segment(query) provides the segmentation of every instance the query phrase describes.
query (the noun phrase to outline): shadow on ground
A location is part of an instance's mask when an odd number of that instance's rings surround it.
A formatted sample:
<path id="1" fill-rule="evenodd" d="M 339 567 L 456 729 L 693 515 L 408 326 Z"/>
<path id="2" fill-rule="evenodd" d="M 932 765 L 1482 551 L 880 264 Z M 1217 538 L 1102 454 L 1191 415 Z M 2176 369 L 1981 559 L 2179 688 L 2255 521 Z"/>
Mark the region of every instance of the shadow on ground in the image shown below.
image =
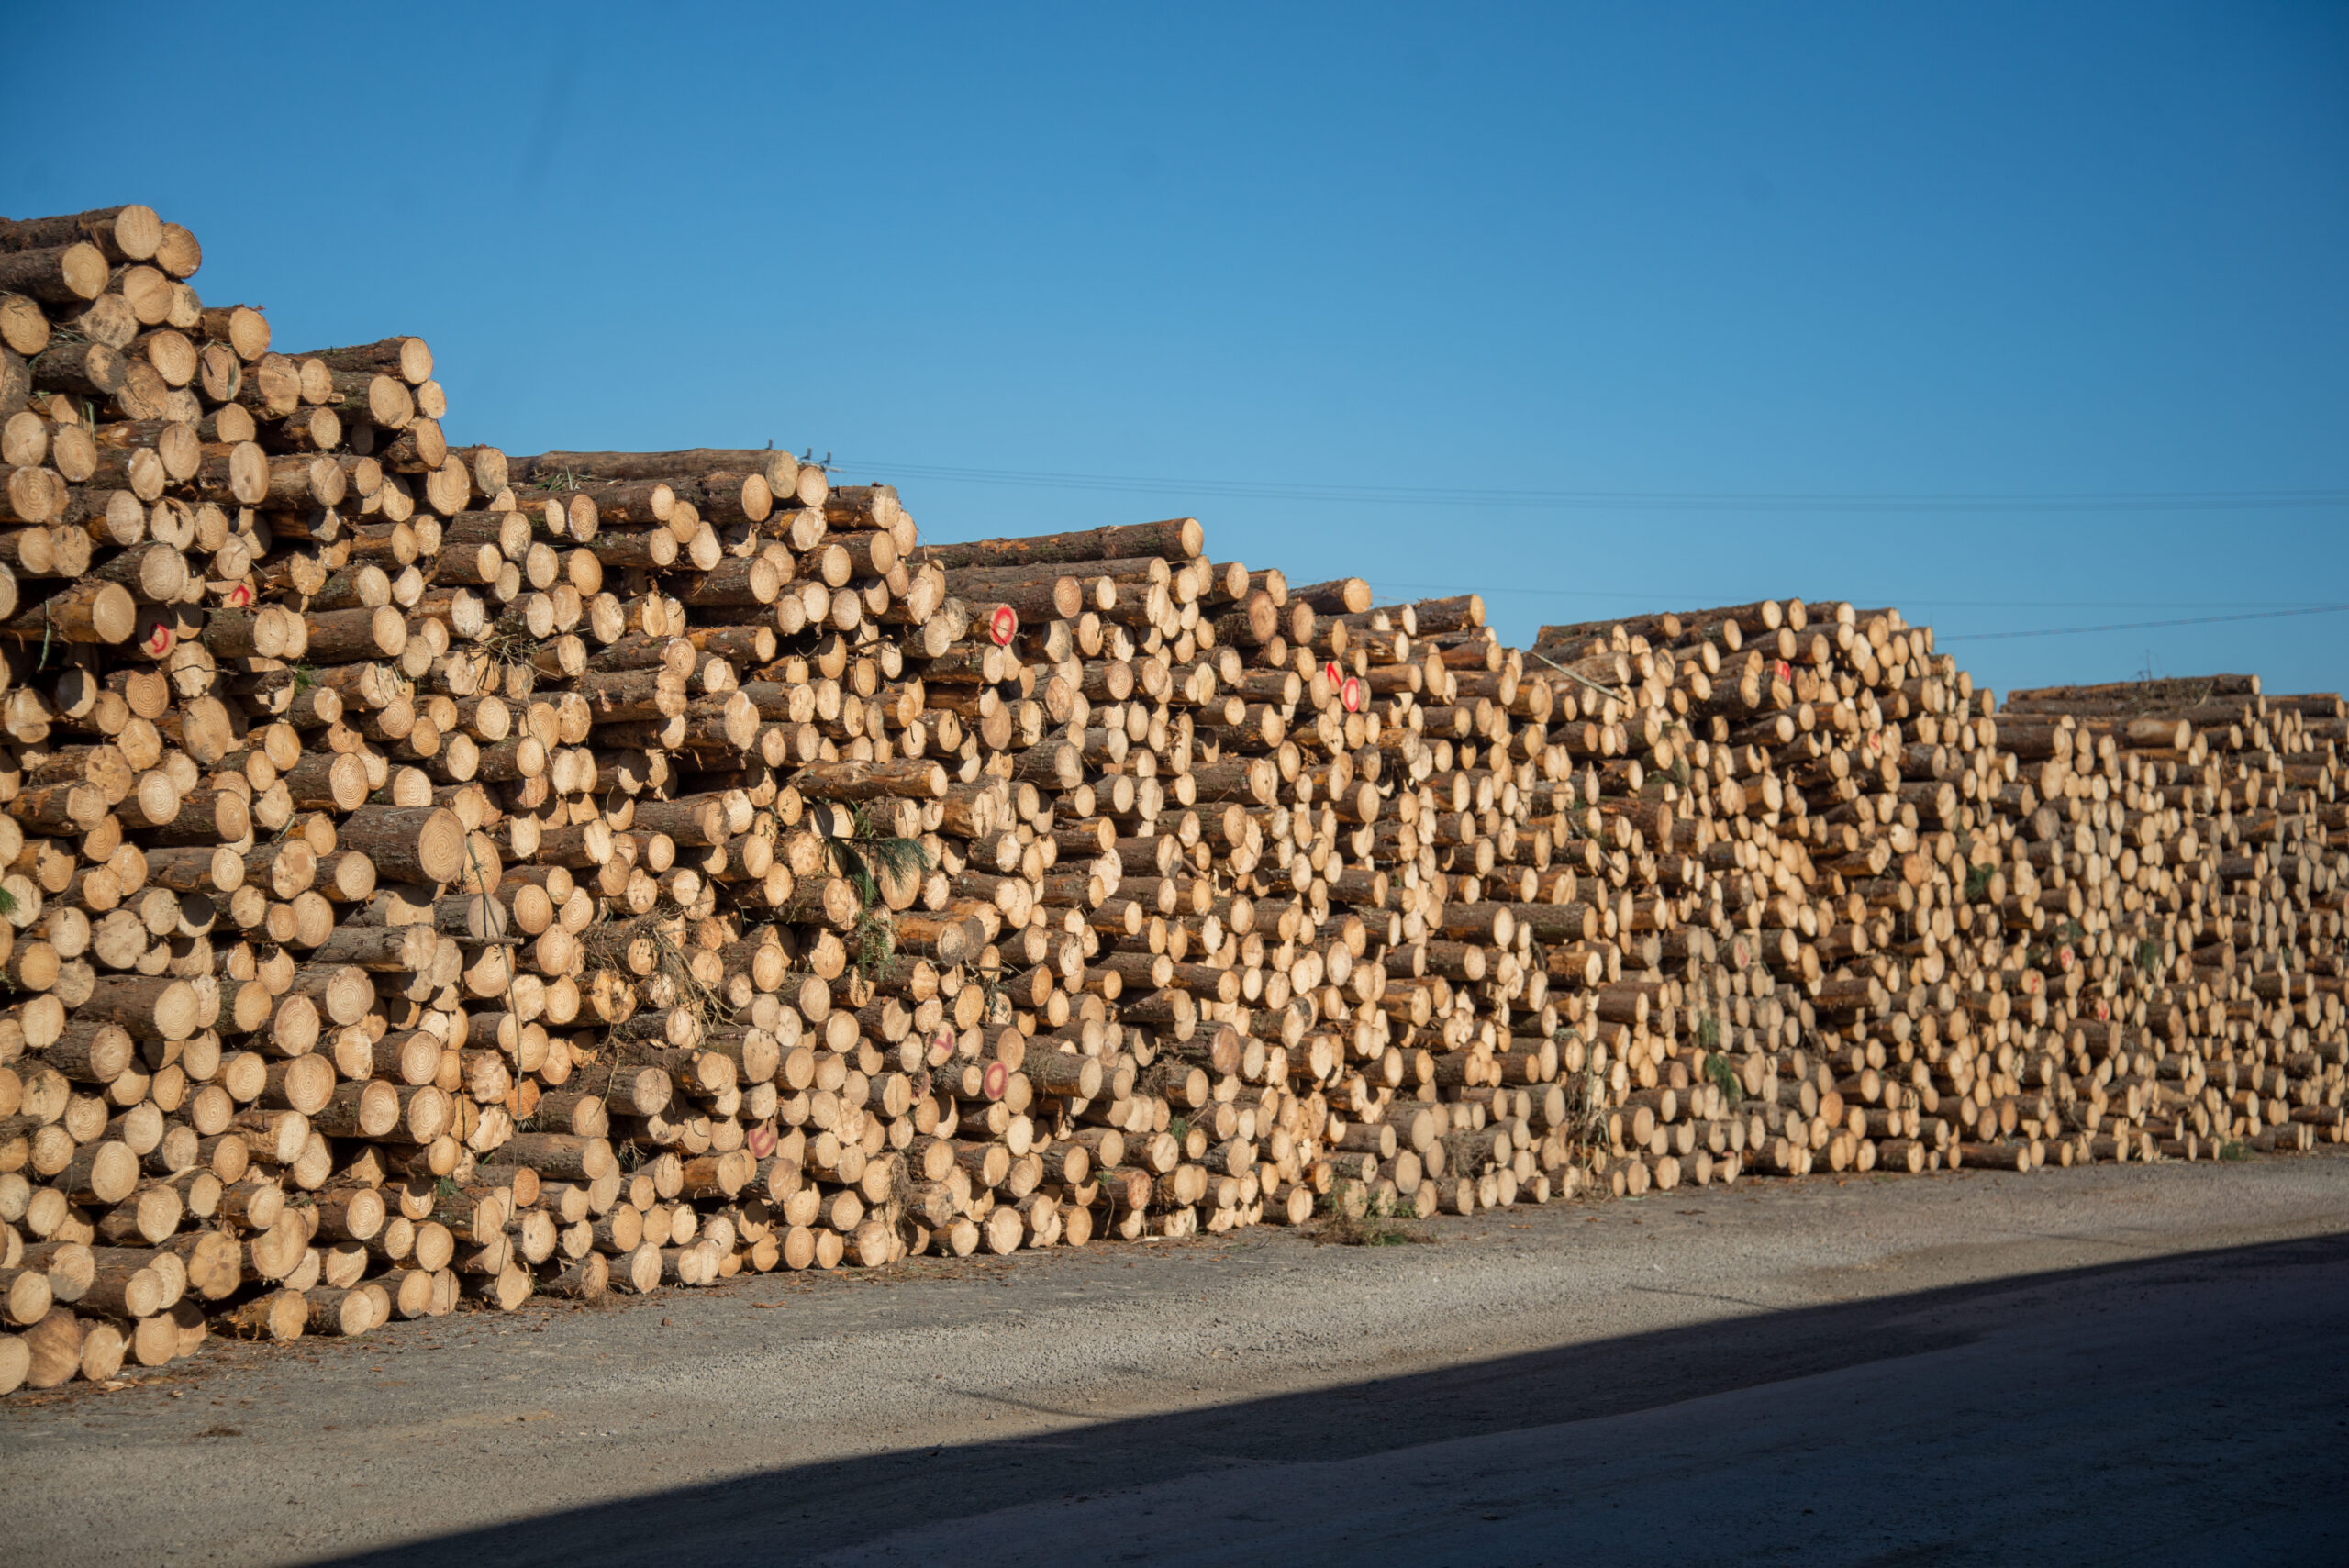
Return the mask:
<path id="1" fill-rule="evenodd" d="M 1745 1317 L 1241 1403 L 1111 1420 L 1005 1401 L 1023 1417 L 1066 1418 L 1063 1428 L 994 1441 L 796 1466 L 438 1537 L 334 1561 L 385 1568 L 469 1562 L 574 1564 L 799 1562 L 921 1527 L 962 1529 L 968 1562 L 1044 1555 L 1072 1562 L 1193 1560 L 1184 1519 L 1134 1518 L 1122 1540 L 1061 1534 L 1046 1523 L 975 1521 L 971 1517 L 1072 1499 L 1068 1526 L 1094 1531 L 1119 1515 L 1081 1512 L 1075 1502 L 1221 1474 L 1235 1499 L 1265 1467 L 1323 1464 L 1629 1415 L 1740 1392 L 1789 1386 L 1686 1418 L 1713 1428 L 1758 1419 L 1775 1429 L 1710 1461 L 1715 1507 L 1774 1484 L 1736 1473 L 1746 1462 L 1876 1487 L 1941 1514 L 1944 1535 L 1965 1533 L 1949 1513 L 1974 1506 L 1906 1467 L 1931 1461 L 1907 1429 L 1932 1403 L 1947 1401 L 1949 1439 L 1973 1464 L 2009 1420 L 2026 1438 L 2078 1427 L 2079 1507 L 2116 1508 L 2114 1545 L 2164 1527 L 2142 1461 L 2102 1451 L 2099 1432 L 2128 1447 L 2166 1429 L 2201 1433 L 2214 1459 L 2194 1459 L 2177 1541 L 2233 1507 L 2264 1510 L 2263 1547 L 2307 1529 L 2309 1498 L 2272 1496 L 2285 1478 L 2240 1445 L 2244 1422 L 2340 1482 L 2349 1469 L 2349 1421 L 2331 1418 L 2349 1397 L 2349 1233 Z M 2088 1561 L 2043 1553 L 2046 1541 L 1998 1540 L 1998 1510 L 1983 1498 L 1986 1538 L 1938 1549 L 1856 1555 L 1832 1549 L 1818 1562 Z M 1897 1373 L 1791 1385 L 1899 1358 L 1930 1358 Z M 1363 1562 L 1435 1560 L 1373 1542 L 1357 1550 Z M 1640 1429 L 1678 1461 L 1669 1420 Z M 1549 1561 L 1545 1551 L 1460 1556 L 1459 1561 Z M 2245 1412 L 2210 1429 L 2213 1399 Z M 1464 1317 L 1460 1346 L 1472 1353 L 1479 1327 Z M 1735 1551 L 1736 1533 L 1715 1530 L 1706 1545 Z M 1217 1521 L 1255 1519 L 1242 1499 Z M 1577 1553 L 1615 1540 L 1580 1533 Z M 2029 1464 L 2044 1469 L 2043 1449 L 2025 1441 Z M 1561 1467 L 1586 1457 L 1559 1447 Z M 2212 1537 L 2211 1562 L 2233 1551 Z M 2349 1503 L 2320 1502 L 2339 1519 Z"/>

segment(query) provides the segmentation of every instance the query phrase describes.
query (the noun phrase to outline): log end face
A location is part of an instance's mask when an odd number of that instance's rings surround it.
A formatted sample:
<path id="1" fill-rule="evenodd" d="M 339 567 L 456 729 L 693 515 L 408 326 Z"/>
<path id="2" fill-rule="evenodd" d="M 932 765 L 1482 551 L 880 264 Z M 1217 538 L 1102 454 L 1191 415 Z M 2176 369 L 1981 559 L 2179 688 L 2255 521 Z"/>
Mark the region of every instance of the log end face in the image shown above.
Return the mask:
<path id="1" fill-rule="evenodd" d="M 90 603 L 90 621 L 93 631 L 99 640 L 111 645 L 127 641 L 138 626 L 139 618 L 137 602 L 128 589 L 118 584 L 107 582 L 98 585 Z"/>
<path id="2" fill-rule="evenodd" d="M 443 884 L 457 883 L 465 869 L 468 837 L 462 820 L 448 807 L 436 807 L 431 810 L 417 829 L 416 851 L 418 867 L 429 881 Z"/>
<path id="3" fill-rule="evenodd" d="M 373 608 L 371 623 L 371 629 L 373 642 L 386 659 L 396 659 L 405 651 L 408 637 L 407 625 L 403 612 L 393 605 L 386 604 Z"/>

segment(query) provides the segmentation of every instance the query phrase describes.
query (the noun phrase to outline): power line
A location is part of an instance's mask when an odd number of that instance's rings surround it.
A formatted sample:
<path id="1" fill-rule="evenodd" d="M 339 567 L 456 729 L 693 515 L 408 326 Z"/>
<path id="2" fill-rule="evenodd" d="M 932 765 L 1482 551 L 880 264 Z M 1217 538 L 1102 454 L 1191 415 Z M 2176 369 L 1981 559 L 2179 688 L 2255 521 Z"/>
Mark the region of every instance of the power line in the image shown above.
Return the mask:
<path id="1" fill-rule="evenodd" d="M 831 466 L 934 481 L 1196 497 L 1264 499 L 1355 505 L 1441 505 L 1485 508 L 1620 511 L 1998 513 L 2272 511 L 2326 510 L 2349 507 L 2349 489 L 2186 490 L 2162 492 L 1938 492 L 1833 493 L 1603 491 L 1340 485 L 1215 479 L 1197 476 L 1156 477 L 897 463 L 843 458 Z"/>
<path id="2" fill-rule="evenodd" d="M 2131 630 L 2266 619 L 2349 611 L 2349 603 L 2229 615 L 2081 627 L 1935 636 L 1936 644 L 1952 641 L 1999 639 Z"/>
<path id="3" fill-rule="evenodd" d="M 1202 479 L 1085 474 L 841 460 L 833 467 L 869 469 L 904 477 L 1030 487 L 1155 493 L 1359 504 L 1446 504 L 1470 506 L 1595 510 L 2007 512 L 2010 513 L 2243 510 L 2273 511 L 2349 507 L 2349 490 L 1990 493 L 1824 493 L 1631 492 L 1473 489 L 1462 487 L 1358 487 Z M 2326 614 L 2349 610 L 2343 605 L 2261 608 L 2232 614 L 2089 626 L 1942 636 L 1936 641 L 1986 640 L 2159 628 Z M 1949 608 L 2186 607 L 2231 602 L 2093 601 L 1993 601 L 1902 599 L 1905 604 Z M 1669 599 L 1680 595 L 1616 590 L 1499 588 L 1480 592 L 1556 597 Z M 1480 591 L 1460 586 L 1386 581 L 1381 586 L 1442 594 Z"/>
<path id="4" fill-rule="evenodd" d="M 1976 633 L 1937 634 L 1936 642 L 1999 639 L 2168 628 L 2337 613 L 2349 609 L 2349 604 L 2268 607 L 2242 613 L 2092 626 Z M 1963 601 L 1919 599 L 1896 595 L 1886 596 L 1884 602 L 1907 606 L 1935 605 L 1940 606 L 2002 609 L 2051 607 L 2198 607 L 2192 605 L 2152 603 L 2072 601 Z M 1381 580 L 1374 584 L 1380 589 L 1401 589 L 1423 593 L 1516 593 L 1559 596 L 1635 598 L 1650 602 L 1687 598 L 1687 595 L 1600 591 L 1537 589 L 1472 589 L 1457 585 L 1399 583 Z"/>
<path id="5" fill-rule="evenodd" d="M 2017 609 L 2058 608 L 2138 609 L 2305 609 L 2299 606 L 2280 606 L 2266 601 L 1990 601 L 1923 598 L 1897 594 L 1867 595 L 1840 595 L 1836 597 L 1846 602 L 1952 608 Z M 1474 586 L 1402 582 L 1386 579 L 1369 579 L 1376 591 L 1399 590 L 1410 593 L 1452 595 L 1474 592 L 1487 597 L 1501 595 L 1564 598 L 1617 598 L 1667 602 L 1686 601 L 1689 596 L 1686 590 L 1649 591 Z"/>

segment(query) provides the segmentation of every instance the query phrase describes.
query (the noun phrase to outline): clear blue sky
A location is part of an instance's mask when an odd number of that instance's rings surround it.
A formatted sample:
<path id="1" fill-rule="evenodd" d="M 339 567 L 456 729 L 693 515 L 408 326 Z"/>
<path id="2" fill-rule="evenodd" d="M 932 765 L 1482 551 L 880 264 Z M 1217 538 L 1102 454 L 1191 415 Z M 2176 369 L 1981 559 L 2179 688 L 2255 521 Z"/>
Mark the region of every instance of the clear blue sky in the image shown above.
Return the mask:
<path id="1" fill-rule="evenodd" d="M 1484 6 L 172 7 L 32 8 L 13 24 L 19 58 L 81 62 L 71 87 L 12 94 L 1 108 L 0 210 L 17 216 L 139 198 L 197 230 L 207 299 L 264 304 L 286 348 L 418 332 L 439 354 L 454 436 L 514 450 L 765 444 L 838 453 L 843 477 L 894 479 L 929 535 L 948 539 L 1196 513 L 1215 552 L 1310 578 L 1353 571 L 1391 596 L 1475 585 L 1513 638 L 1541 623 L 1789 595 L 1901 604 L 1994 685 L 2255 668 L 2278 690 L 2349 685 L 2349 614 L 1962 642 L 1983 633 L 2227 615 L 2349 599 L 2349 6 L 2233 4 Z M 2107 497 L 2096 506 L 1997 500 L 1937 510 L 1867 497 L 2035 496 Z M 2322 505 L 2174 498 L 2315 490 Z"/>

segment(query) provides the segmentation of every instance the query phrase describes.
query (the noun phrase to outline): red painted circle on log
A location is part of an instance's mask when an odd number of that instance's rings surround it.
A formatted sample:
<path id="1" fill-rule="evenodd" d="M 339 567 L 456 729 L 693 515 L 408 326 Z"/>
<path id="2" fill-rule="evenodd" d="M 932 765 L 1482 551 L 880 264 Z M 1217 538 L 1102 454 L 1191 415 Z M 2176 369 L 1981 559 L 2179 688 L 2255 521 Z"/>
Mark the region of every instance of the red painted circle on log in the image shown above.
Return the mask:
<path id="1" fill-rule="evenodd" d="M 1341 705 L 1348 713 L 1361 713 L 1364 704 L 1364 695 L 1361 684 L 1357 677 L 1348 676 L 1342 682 L 1340 691 Z"/>
<path id="2" fill-rule="evenodd" d="M 983 1094 L 989 1102 L 999 1100 L 1008 1089 L 1009 1072 L 1008 1065 L 999 1060 L 987 1063 L 983 1075 Z"/>
<path id="3" fill-rule="evenodd" d="M 1019 620 L 1016 611 L 1008 605 L 996 606 L 990 618 L 990 636 L 996 646 L 1008 647 L 1017 636 Z"/>

